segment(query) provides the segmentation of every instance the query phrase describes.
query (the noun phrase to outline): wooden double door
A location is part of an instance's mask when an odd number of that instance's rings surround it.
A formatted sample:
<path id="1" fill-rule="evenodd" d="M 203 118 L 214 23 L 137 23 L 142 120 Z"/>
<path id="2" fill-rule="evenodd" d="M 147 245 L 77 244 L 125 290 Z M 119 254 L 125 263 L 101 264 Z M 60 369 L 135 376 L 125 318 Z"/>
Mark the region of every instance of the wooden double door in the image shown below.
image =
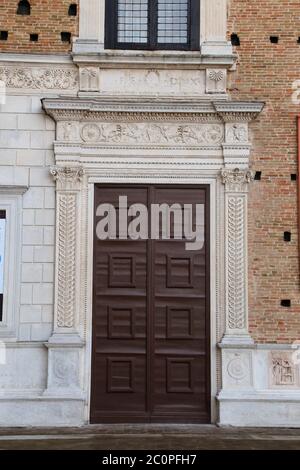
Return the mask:
<path id="1" fill-rule="evenodd" d="M 122 186 L 95 185 L 95 214 L 100 204 L 111 204 L 119 214 L 119 196 L 127 196 L 128 206 L 138 203 L 147 207 L 150 215 L 152 204 L 188 204 L 204 206 L 202 225 L 205 233 L 204 245 L 198 250 L 186 250 L 186 240 L 175 239 L 172 229 L 170 239 L 124 240 L 117 239 L 99 240 L 96 234 L 96 227 L 100 217 L 95 216 L 93 295 L 93 322 L 91 416 L 91 423 L 120 422 L 137 422 L 210 423 L 210 369 L 209 270 L 209 194 L 206 186 Z"/>

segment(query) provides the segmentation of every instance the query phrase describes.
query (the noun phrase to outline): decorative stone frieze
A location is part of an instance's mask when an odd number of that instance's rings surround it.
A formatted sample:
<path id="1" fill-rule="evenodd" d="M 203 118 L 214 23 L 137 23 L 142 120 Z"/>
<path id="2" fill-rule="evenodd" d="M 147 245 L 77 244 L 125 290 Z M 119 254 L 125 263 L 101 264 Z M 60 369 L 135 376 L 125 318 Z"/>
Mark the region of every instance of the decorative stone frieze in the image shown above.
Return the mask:
<path id="1" fill-rule="evenodd" d="M 224 126 L 218 123 L 210 124 L 188 124 L 184 123 L 180 124 L 166 123 L 162 124 L 158 123 L 118 123 L 92 122 L 88 123 L 70 122 L 59 122 L 57 130 L 57 139 L 60 141 L 80 141 L 85 143 L 100 144 L 122 145 L 139 144 L 152 147 L 156 145 L 176 146 L 187 145 L 195 146 L 208 145 L 220 145 L 224 140 Z"/>
<path id="2" fill-rule="evenodd" d="M 79 86 L 78 71 L 77 67 L 65 67 L 55 65 L 51 67 L 33 66 L 29 67 L 5 66 L 0 66 L 0 80 L 3 81 L 8 89 L 47 90 L 54 90 L 73 91 L 77 91 Z"/>

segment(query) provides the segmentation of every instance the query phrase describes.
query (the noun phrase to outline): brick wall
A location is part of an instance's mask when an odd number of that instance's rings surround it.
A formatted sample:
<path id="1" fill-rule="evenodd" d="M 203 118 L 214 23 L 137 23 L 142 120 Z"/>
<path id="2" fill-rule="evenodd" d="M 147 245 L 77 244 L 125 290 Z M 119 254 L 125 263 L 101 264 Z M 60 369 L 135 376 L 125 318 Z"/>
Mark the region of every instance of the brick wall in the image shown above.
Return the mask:
<path id="1" fill-rule="evenodd" d="M 261 342 L 272 342 L 285 343 L 300 339 L 300 293 L 297 215 L 297 182 L 291 181 L 291 174 L 297 172 L 297 143 L 296 116 L 300 111 L 300 107 L 292 104 L 292 83 L 300 77 L 300 45 L 296 42 L 300 34 L 300 2 L 289 0 L 262 0 L 258 2 L 242 0 L 230 0 L 229 5 L 229 34 L 236 33 L 240 39 L 240 47 L 235 47 L 238 58 L 238 64 L 235 72 L 230 73 L 230 93 L 233 100 L 262 100 L 266 102 L 266 108 L 258 122 L 252 126 L 252 139 L 254 143 L 252 158 L 252 169 L 262 172 L 262 179 L 253 183 L 250 195 L 249 222 L 249 307 L 251 331 L 254 338 Z M 289 244 L 283 240 L 284 231 L 292 231 L 292 240 Z M 291 308 L 281 307 L 281 299 L 291 299 Z M 279 44 L 271 44 L 270 39 L 272 35 L 279 36 Z"/>
<path id="2" fill-rule="evenodd" d="M 65 53 L 71 50 L 71 43 L 61 41 L 61 32 L 70 32 L 72 36 L 78 35 L 78 16 L 68 16 L 69 5 L 73 3 L 79 4 L 79 0 L 30 0 L 31 12 L 31 16 L 25 16 L 17 15 L 18 0 L 0 0 L 0 31 L 8 31 L 8 40 L 0 40 L 0 52 L 13 52 L 52 53 L 50 52 Z M 30 34 L 39 34 L 39 38 L 38 42 L 34 42 L 30 41 Z"/>

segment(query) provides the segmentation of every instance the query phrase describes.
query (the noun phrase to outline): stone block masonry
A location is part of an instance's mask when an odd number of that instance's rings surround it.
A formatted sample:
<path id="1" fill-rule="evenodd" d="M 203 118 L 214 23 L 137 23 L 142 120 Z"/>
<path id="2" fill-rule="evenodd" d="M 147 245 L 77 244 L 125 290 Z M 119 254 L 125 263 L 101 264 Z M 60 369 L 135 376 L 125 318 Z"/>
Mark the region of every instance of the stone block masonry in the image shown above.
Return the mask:
<path id="1" fill-rule="evenodd" d="M 240 0 L 231 0 L 229 4 L 229 22 L 228 27 L 229 37 L 233 32 L 239 36 L 241 46 L 235 48 L 238 58 L 236 70 L 229 74 L 229 92 L 233 100 L 264 100 L 267 106 L 258 121 L 252 124 L 252 142 L 254 143 L 251 160 L 253 170 L 262 172 L 261 181 L 255 181 L 250 190 L 249 205 L 249 312 L 251 333 L 254 339 L 263 343 L 289 343 L 300 339 L 300 314 L 297 191 L 297 182 L 291 180 L 291 174 L 297 173 L 297 138 L 296 117 L 300 112 L 300 106 L 292 103 L 292 83 L 300 78 L 300 45 L 297 41 L 300 34 L 299 25 L 300 3 L 289 0 L 263 0 L 257 3 Z M 284 242 L 284 231 L 290 231 L 292 235 L 291 242 Z M 291 308 L 281 306 L 281 299 L 291 299 Z M 271 43 L 270 36 L 278 36 L 278 43 Z"/>
<path id="2" fill-rule="evenodd" d="M 18 2 L 17 0 L 6 0 L 0 3 L 0 31 L 7 31 L 8 35 L 7 40 L 0 40 L 0 52 L 11 52 L 15 53 L 19 52 L 40 53 L 65 53 L 71 51 L 71 43 L 62 41 L 61 35 L 62 31 L 71 33 L 71 37 L 78 36 L 78 16 L 69 16 L 68 11 L 71 3 L 78 4 L 79 0 L 31 0 L 31 16 L 16 15 Z M 38 34 L 38 42 L 30 41 L 30 34 Z"/>
<path id="3" fill-rule="evenodd" d="M 18 331 L 18 340 L 23 341 L 47 341 L 52 331 L 53 319 L 54 273 L 54 254 L 55 204 L 55 191 L 53 181 L 49 175 L 49 164 L 53 164 L 54 160 L 53 151 L 53 142 L 55 137 L 54 126 L 51 119 L 42 112 L 40 97 L 20 96 L 9 94 L 5 105 L 1 106 L 1 127 L 5 122 L 5 129 L 1 130 L 0 149 L 0 184 L 7 185 L 24 185 L 29 187 L 22 198 L 22 211 L 20 215 L 22 223 L 22 258 L 20 288 L 20 313 Z"/>

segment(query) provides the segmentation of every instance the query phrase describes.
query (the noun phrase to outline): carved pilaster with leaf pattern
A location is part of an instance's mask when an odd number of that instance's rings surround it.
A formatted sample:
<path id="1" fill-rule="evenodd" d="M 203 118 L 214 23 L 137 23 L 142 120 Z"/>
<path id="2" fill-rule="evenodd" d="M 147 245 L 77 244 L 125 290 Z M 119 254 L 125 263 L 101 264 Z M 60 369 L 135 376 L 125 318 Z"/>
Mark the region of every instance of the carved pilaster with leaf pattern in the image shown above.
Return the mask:
<path id="1" fill-rule="evenodd" d="M 76 299 L 76 283 L 79 257 L 78 253 L 77 232 L 76 228 L 80 219 L 78 199 L 83 175 L 83 171 L 81 167 L 53 167 L 50 171 L 56 182 L 57 186 L 57 199 L 56 206 L 57 210 L 56 229 L 57 242 L 56 265 L 55 300 L 55 316 L 54 333 L 62 329 L 69 332 L 76 332 L 76 306 L 78 303 Z"/>
<path id="2" fill-rule="evenodd" d="M 248 311 L 247 272 L 247 196 L 249 183 L 253 180 L 253 174 L 249 169 L 245 170 L 235 169 L 223 169 L 221 173 L 221 178 L 222 182 L 225 186 L 225 236 L 226 240 L 225 253 L 226 279 L 226 331 L 222 343 L 253 343 L 248 330 Z"/>
<path id="3" fill-rule="evenodd" d="M 79 228 L 81 223 L 80 204 L 80 195 L 83 177 L 83 170 L 80 166 L 68 167 L 57 166 L 50 169 L 51 174 L 56 182 L 56 254 L 55 277 L 55 302 L 53 334 L 45 344 L 48 349 L 48 364 L 47 387 L 43 395 L 47 396 L 83 399 L 80 380 L 81 368 L 81 353 L 84 343 L 78 332 L 78 319 L 79 291 L 78 284 L 80 280 L 80 259 Z"/>

